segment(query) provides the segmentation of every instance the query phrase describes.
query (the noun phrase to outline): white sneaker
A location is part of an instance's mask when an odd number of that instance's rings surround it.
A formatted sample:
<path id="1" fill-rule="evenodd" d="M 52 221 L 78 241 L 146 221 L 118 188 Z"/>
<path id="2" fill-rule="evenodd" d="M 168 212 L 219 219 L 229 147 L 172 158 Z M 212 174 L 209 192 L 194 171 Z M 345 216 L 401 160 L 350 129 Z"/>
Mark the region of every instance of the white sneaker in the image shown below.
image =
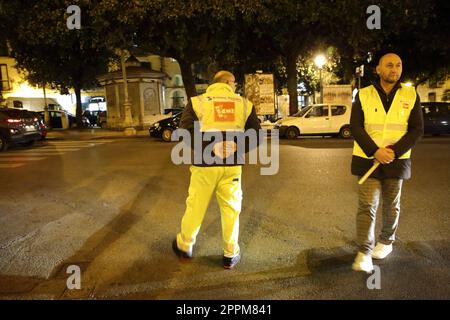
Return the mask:
<path id="1" fill-rule="evenodd" d="M 372 272 L 374 268 L 372 263 L 372 259 L 370 255 L 367 255 L 359 251 L 352 266 L 353 271 L 363 271 L 367 273 L 371 273 Z"/>
<path id="2" fill-rule="evenodd" d="M 372 253 L 372 258 L 377 259 L 383 259 L 387 256 L 392 252 L 393 248 L 392 244 L 388 245 L 382 244 L 383 243 L 378 243 L 375 247 Z"/>

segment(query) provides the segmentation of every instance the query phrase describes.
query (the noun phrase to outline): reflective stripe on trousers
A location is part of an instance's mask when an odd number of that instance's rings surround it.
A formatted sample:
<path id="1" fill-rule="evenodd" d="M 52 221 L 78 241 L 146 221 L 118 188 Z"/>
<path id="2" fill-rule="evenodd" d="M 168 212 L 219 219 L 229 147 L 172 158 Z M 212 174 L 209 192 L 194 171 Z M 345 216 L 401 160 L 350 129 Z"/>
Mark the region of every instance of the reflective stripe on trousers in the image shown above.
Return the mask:
<path id="1" fill-rule="evenodd" d="M 241 252 L 238 245 L 239 227 L 239 216 L 241 209 L 242 198 L 241 181 L 242 166 L 202 167 L 190 166 L 191 176 L 188 199 L 186 201 L 186 210 L 181 223 L 181 231 L 177 236 L 177 243 L 179 248 L 186 252 L 190 252 L 193 248 L 212 195 L 215 191 L 221 214 L 222 232 L 224 256 L 229 257 L 233 257 Z"/>
<path id="2" fill-rule="evenodd" d="M 375 236 L 376 214 L 381 197 L 382 199 L 382 229 L 379 241 L 384 244 L 390 244 L 394 242 L 399 220 L 400 212 L 400 199 L 401 195 L 402 179 L 388 179 L 380 180 L 369 177 L 364 184 L 360 185 L 358 193 L 359 201 L 356 221 L 357 231 L 357 240 L 360 252 L 367 254 L 371 254 L 375 244 Z"/>

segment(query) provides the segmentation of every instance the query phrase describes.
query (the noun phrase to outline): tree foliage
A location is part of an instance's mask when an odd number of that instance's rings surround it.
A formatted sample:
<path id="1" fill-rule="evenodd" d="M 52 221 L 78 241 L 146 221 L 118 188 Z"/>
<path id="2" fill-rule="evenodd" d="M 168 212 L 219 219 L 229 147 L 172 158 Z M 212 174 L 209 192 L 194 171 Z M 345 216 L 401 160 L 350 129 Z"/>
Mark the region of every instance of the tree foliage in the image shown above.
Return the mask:
<path id="1" fill-rule="evenodd" d="M 8 11 L 0 20 L 4 26 L 19 65 L 27 70 L 35 83 L 49 82 L 60 86 L 85 88 L 94 83 L 95 75 L 104 70 L 115 49 L 125 49 L 162 55 L 178 59 L 188 97 L 196 95 L 194 75 L 191 68 L 193 64 L 211 65 L 211 69 L 227 68 L 235 72 L 241 82 L 244 74 L 260 70 L 275 73 L 279 86 L 287 86 L 291 99 L 290 112 L 295 112 L 297 108 L 297 83 L 303 80 L 309 93 L 317 89 L 317 71 L 311 61 L 315 54 L 333 47 L 333 67 L 329 66 L 327 71 L 335 73 L 341 81 L 348 83 L 353 79 L 355 67 L 365 63 L 368 71 L 377 63 L 377 53 L 391 51 L 398 52 L 404 61 L 404 77 L 418 84 L 431 77 L 439 77 L 447 73 L 450 62 L 448 35 L 449 25 L 448 13 L 450 8 L 449 2 L 442 0 L 411 0 L 379 1 L 378 5 L 381 10 L 381 29 L 369 30 L 365 24 L 370 15 L 365 10 L 374 3 L 369 0 L 298 1 L 294 0 L 233 0 L 225 2 L 221 0 L 134 0 L 130 1 L 112 0 L 74 0 L 10 1 L 0 0 L 0 13 Z M 70 4 L 78 4 L 82 9 L 82 30 L 67 30 L 65 9 Z M 375 76 L 367 71 L 363 84 L 373 80 Z M 367 61 L 369 51 L 374 57 L 370 65 Z"/>
<path id="2" fill-rule="evenodd" d="M 107 65 L 112 53 L 105 44 L 101 35 L 92 27 L 90 19 L 86 19 L 94 3 L 93 1 L 81 0 L 75 3 L 81 7 L 82 18 L 81 29 L 69 30 L 66 21 L 68 15 L 65 10 L 74 1 L 58 0 L 30 0 L 28 1 L 1 1 L 4 12 L 8 19 L 8 27 L 5 31 L 12 50 L 12 56 L 16 59 L 19 68 L 27 71 L 29 81 L 33 84 L 40 85 L 51 84 L 65 91 L 69 88 L 74 88 L 77 100 L 77 124 L 81 127 L 81 90 L 97 86 L 96 77 L 99 73 L 107 71 Z"/>

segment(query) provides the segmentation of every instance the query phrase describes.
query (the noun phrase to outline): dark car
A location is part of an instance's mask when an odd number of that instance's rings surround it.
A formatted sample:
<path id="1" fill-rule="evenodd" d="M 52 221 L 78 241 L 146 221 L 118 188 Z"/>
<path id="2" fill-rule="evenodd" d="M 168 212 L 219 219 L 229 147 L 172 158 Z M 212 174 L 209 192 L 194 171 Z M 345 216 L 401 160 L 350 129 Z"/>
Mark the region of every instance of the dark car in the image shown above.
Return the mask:
<path id="1" fill-rule="evenodd" d="M 450 102 L 421 102 L 424 120 L 424 130 L 425 134 L 439 135 L 442 134 L 450 134 Z"/>
<path id="2" fill-rule="evenodd" d="M 149 128 L 149 132 L 150 136 L 154 137 L 159 138 L 167 142 L 171 141 L 172 132 L 178 128 L 181 118 L 182 112 L 178 112 L 173 115 L 169 118 L 163 119 L 155 123 Z"/>
<path id="3" fill-rule="evenodd" d="M 44 119 L 40 113 L 38 112 L 36 112 L 28 111 L 34 119 L 38 121 L 39 127 L 39 131 L 41 136 L 41 140 L 43 140 L 46 138 L 48 131 L 44 121 Z"/>
<path id="4" fill-rule="evenodd" d="M 0 151 L 5 151 L 11 144 L 19 144 L 27 146 L 34 144 L 34 142 L 41 139 L 40 126 L 40 118 L 30 112 L 25 110 L 9 109 L 0 109 Z"/>
<path id="5" fill-rule="evenodd" d="M 164 114 L 166 115 L 170 113 L 172 113 L 174 115 L 184 111 L 184 109 L 182 108 L 166 108 L 168 109 L 164 109 Z"/>

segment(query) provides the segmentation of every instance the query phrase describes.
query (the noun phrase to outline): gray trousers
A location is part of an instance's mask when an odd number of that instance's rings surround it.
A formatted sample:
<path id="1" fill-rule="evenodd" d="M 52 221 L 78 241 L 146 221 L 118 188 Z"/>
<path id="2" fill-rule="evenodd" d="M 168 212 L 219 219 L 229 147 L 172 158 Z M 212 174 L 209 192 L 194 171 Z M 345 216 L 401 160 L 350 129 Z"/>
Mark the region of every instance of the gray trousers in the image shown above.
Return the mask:
<path id="1" fill-rule="evenodd" d="M 375 245 L 375 235 L 376 215 L 380 200 L 382 198 L 382 230 L 379 238 L 379 242 L 388 245 L 394 242 L 399 220 L 400 212 L 400 199 L 401 195 L 402 179 L 388 179 L 380 180 L 373 178 L 368 178 L 364 184 L 360 185 L 358 193 L 359 199 L 356 225 L 357 227 L 357 240 L 360 252 L 370 255 Z"/>

